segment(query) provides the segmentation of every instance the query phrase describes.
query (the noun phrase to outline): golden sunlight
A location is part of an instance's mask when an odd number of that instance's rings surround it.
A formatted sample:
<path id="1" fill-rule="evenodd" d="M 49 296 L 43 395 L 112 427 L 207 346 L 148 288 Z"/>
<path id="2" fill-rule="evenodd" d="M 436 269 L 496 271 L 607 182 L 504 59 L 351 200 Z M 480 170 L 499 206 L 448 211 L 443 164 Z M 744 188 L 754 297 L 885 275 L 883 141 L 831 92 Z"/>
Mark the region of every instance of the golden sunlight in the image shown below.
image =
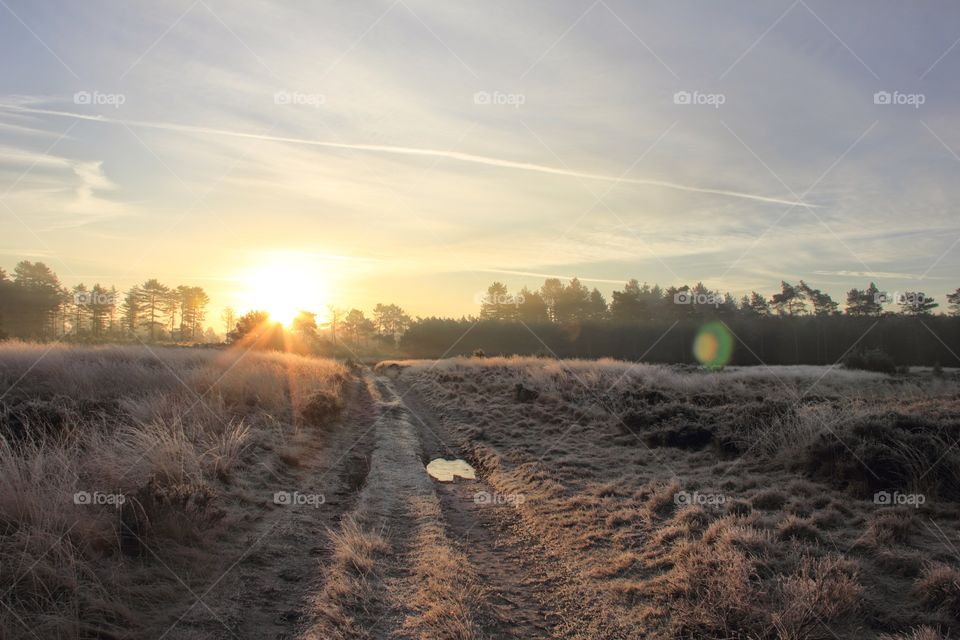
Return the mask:
<path id="1" fill-rule="evenodd" d="M 307 310 L 324 317 L 329 299 L 328 285 L 331 274 L 323 272 L 319 264 L 308 255 L 296 253 L 279 253 L 270 255 L 257 266 L 250 269 L 243 278 L 246 288 L 242 296 L 243 306 L 250 310 L 266 310 L 272 319 L 288 327 L 301 310 Z"/>

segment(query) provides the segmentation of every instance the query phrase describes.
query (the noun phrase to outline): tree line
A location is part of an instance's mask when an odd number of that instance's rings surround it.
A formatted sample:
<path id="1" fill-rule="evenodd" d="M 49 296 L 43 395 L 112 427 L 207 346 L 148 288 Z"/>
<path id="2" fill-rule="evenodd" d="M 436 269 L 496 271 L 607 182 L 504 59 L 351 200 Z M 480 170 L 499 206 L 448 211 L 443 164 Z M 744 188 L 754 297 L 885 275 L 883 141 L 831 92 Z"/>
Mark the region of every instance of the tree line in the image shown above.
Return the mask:
<path id="1" fill-rule="evenodd" d="M 460 318 L 412 318 L 397 304 L 376 304 L 369 317 L 361 310 L 330 307 L 326 321 L 318 321 L 317 314 L 303 310 L 287 330 L 271 322 L 266 311 L 253 311 L 240 317 L 228 307 L 221 317 L 228 342 L 238 342 L 251 335 L 266 348 L 295 348 L 302 352 L 338 355 L 371 354 L 428 357 L 469 354 L 480 348 L 486 353 L 557 355 L 563 357 L 611 357 L 668 362 L 692 362 L 690 346 L 699 329 L 709 321 L 722 321 L 737 341 L 733 364 L 832 364 L 851 352 L 874 348 L 890 354 L 900 364 L 960 364 L 960 288 L 946 296 L 945 307 L 922 291 L 884 292 L 874 283 L 848 291 L 843 304 L 802 280 L 795 284 L 782 281 L 779 290 L 767 296 L 754 291 L 739 298 L 709 288 L 702 284 L 665 287 L 630 280 L 607 299 L 597 288 L 590 289 L 574 278 L 567 283 L 552 277 L 536 290 L 526 287 L 512 293 L 502 282 L 493 282 L 481 298 L 477 315 Z M 47 265 L 23 260 L 9 274 L 0 268 L 0 336 L 32 340 L 221 342 L 211 327 L 204 329 L 210 298 L 200 286 L 168 286 L 152 278 L 123 292 L 98 283 L 67 288 Z"/>
<path id="2" fill-rule="evenodd" d="M 873 350 L 889 354 L 898 365 L 960 365 L 960 288 L 946 297 L 947 314 L 935 313 L 941 304 L 923 291 L 884 292 L 875 283 L 848 291 L 842 305 L 825 292 L 802 281 L 795 284 L 781 281 L 780 289 L 768 296 L 754 291 L 739 298 L 710 289 L 702 284 L 665 287 L 629 280 L 623 288 L 612 292 L 609 303 L 597 288 L 589 289 L 575 278 L 566 284 L 554 277 L 535 290 L 525 287 L 513 293 L 501 282 L 494 282 L 481 298 L 478 316 L 457 320 L 446 318 L 418 318 L 404 335 L 400 345 L 408 357 L 438 357 L 442 355 L 468 355 L 477 349 L 487 354 L 519 354 L 585 358 L 608 357 L 659 362 L 696 363 L 691 347 L 697 334 L 708 322 L 722 322 L 735 344 L 732 364 L 833 364 L 851 355 Z"/>
<path id="3" fill-rule="evenodd" d="M 622 290 L 613 291 L 609 304 L 598 288 L 588 289 L 575 277 L 566 285 L 559 278 L 549 278 L 537 291 L 526 287 L 512 294 L 502 282 L 493 282 L 482 297 L 478 318 L 484 320 L 564 323 L 596 320 L 639 321 L 714 316 L 732 316 L 755 317 L 812 315 L 821 317 L 842 314 L 853 316 L 879 316 L 892 313 L 908 315 L 929 315 L 940 306 L 933 297 L 921 291 L 883 292 L 872 282 L 864 289 L 852 289 L 847 293 L 844 311 L 829 294 L 811 286 L 802 280 L 797 285 L 782 281 L 780 290 L 768 298 L 754 291 L 738 299 L 730 294 L 712 290 L 701 283 L 663 288 L 658 285 L 641 284 L 635 279 L 628 281 Z M 960 288 L 947 296 L 950 314 L 960 316 Z"/>
<path id="4" fill-rule="evenodd" d="M 72 287 L 64 286 L 54 271 L 43 263 L 24 260 L 17 264 L 11 275 L 0 267 L 0 338 L 8 337 L 30 340 L 120 341 L 125 340 L 210 342 L 219 340 L 212 329 L 203 329 L 210 298 L 201 287 L 181 285 L 172 287 L 150 279 L 121 293 L 114 287 L 95 283 L 91 286 L 81 283 Z"/>

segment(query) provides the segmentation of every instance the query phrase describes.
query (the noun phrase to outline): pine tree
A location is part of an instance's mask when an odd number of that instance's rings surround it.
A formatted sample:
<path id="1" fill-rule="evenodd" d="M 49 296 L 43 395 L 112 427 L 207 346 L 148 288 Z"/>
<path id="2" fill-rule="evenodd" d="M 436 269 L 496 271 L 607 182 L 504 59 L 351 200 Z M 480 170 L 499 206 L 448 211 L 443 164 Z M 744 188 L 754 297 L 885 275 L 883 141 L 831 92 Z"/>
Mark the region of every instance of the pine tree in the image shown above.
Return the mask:
<path id="1" fill-rule="evenodd" d="M 151 342 L 156 341 L 157 337 L 157 331 L 168 325 L 170 317 L 170 289 L 155 279 L 150 279 L 136 289 L 137 303 L 137 326 L 147 325 L 149 329 L 149 337 Z"/>
<path id="2" fill-rule="evenodd" d="M 960 287 L 955 291 L 947 295 L 947 300 L 951 315 L 960 316 Z"/>

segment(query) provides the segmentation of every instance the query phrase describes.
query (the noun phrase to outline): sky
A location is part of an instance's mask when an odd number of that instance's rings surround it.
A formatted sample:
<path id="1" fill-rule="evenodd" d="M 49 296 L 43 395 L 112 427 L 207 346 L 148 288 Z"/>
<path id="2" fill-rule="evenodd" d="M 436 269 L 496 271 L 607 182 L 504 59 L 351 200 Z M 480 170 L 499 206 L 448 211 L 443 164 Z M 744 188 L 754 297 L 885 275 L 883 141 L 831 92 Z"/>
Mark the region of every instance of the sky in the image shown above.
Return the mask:
<path id="1" fill-rule="evenodd" d="M 211 295 L 214 319 L 225 304 L 242 311 L 272 305 L 279 294 L 310 310 L 398 303 L 414 316 L 475 314 L 479 292 L 498 279 L 513 289 L 540 285 L 545 277 L 577 278 L 607 294 L 630 278 L 666 286 L 696 283 L 737 294 L 778 290 L 780 280 L 804 280 L 843 301 L 845 291 L 875 281 L 884 291 L 924 291 L 941 301 L 960 285 L 960 179 L 960 84 L 960 5 L 950 2 L 828 1 L 698 2 L 418 0 L 291 2 L 193 0 L 152 2 L 0 0 L 0 265 L 9 270 L 21 259 L 45 261 L 68 284 L 102 282 L 126 288 L 153 276 L 168 284 L 202 285 Z M 264 274 L 293 275 L 274 288 Z"/>

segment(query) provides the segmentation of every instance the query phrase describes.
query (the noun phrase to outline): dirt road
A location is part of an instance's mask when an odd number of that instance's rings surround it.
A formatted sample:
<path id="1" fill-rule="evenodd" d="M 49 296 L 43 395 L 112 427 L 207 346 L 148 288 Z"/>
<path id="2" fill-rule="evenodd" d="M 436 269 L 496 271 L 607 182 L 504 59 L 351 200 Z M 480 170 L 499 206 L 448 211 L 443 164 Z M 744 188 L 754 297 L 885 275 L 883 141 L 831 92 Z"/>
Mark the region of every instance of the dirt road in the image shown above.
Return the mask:
<path id="1" fill-rule="evenodd" d="M 418 399 L 414 388 L 398 389 L 390 379 L 365 371 L 355 383 L 345 415 L 324 442 L 303 448 L 298 466 L 268 469 L 261 487 L 250 486 L 252 532 L 223 552 L 234 559 L 223 577 L 203 592 L 193 593 L 194 603 L 174 625 L 163 632 L 163 638 L 304 638 L 542 638 L 553 637 L 561 616 L 555 609 L 563 599 L 555 591 L 556 577 L 549 575 L 536 544 L 517 535 L 516 502 L 498 494 L 481 478 L 442 483 L 430 478 L 424 467 L 432 458 L 462 458 L 443 426 Z M 323 495 L 323 504 L 275 505 L 267 494 L 277 486 L 306 496 Z"/>
<path id="2" fill-rule="evenodd" d="M 336 612 L 318 616 L 302 632 L 304 638 L 347 637 L 404 638 L 433 637 L 510 637 L 527 638 L 550 637 L 555 617 L 550 613 L 552 601 L 548 580 L 536 571 L 535 550 L 523 546 L 510 531 L 515 519 L 514 505 L 501 500 L 481 478 L 442 483 L 428 477 L 425 464 L 436 457 L 454 459 L 461 456 L 440 425 L 416 400 L 415 389 L 398 390 L 390 379 L 367 374 L 366 379 L 377 417 L 370 471 L 351 516 L 365 529 L 382 538 L 388 550 L 372 559 L 371 570 L 356 577 L 370 584 L 369 598 L 358 608 L 348 600 Z M 337 566 L 326 567 L 327 582 L 343 580 Z M 362 624 L 351 625 L 344 634 L 344 622 L 359 618 Z M 361 549 L 341 549 L 341 553 L 363 554 Z M 375 621 L 368 614 L 371 608 L 381 613 Z"/>

